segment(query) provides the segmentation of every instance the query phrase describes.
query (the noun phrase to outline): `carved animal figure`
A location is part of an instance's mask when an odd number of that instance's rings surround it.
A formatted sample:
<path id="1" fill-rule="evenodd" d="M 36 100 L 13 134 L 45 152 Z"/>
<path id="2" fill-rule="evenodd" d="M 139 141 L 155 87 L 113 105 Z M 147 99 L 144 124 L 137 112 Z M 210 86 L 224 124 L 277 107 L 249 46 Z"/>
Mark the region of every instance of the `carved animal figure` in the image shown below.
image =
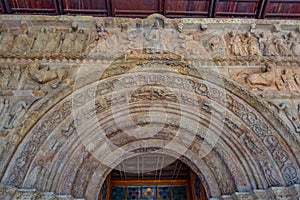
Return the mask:
<path id="1" fill-rule="evenodd" d="M 38 63 L 32 63 L 29 67 L 29 76 L 35 81 L 41 84 L 45 84 L 46 83 L 51 82 L 50 85 L 53 88 L 57 88 L 58 86 L 66 76 L 66 74 L 65 70 L 50 70 L 50 68 L 49 67 L 41 68 L 40 64 Z"/>
<path id="2" fill-rule="evenodd" d="M 268 63 L 267 62 L 266 67 L 267 67 L 266 72 L 262 73 L 258 73 L 250 74 L 245 78 L 247 83 L 252 87 L 266 86 L 270 86 L 274 84 L 275 84 L 276 73 L 275 72 L 275 68 L 272 64 Z"/>

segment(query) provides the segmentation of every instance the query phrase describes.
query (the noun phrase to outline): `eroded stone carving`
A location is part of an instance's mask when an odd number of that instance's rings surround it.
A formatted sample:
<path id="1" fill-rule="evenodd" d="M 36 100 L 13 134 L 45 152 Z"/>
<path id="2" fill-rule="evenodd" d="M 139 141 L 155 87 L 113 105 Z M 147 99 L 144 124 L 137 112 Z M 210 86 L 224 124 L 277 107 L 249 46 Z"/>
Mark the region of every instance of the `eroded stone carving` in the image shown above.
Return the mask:
<path id="1" fill-rule="evenodd" d="M 46 47 L 48 39 L 47 31 L 45 27 L 42 27 L 38 33 L 34 36 L 34 40 L 33 44 L 32 49 L 31 51 L 35 53 L 39 53 L 44 52 L 44 48 Z"/>
<path id="2" fill-rule="evenodd" d="M 251 32 L 246 32 L 248 33 L 243 34 L 239 32 L 231 31 L 229 35 L 228 44 L 230 53 L 233 55 L 238 56 L 246 56 L 251 55 L 249 56 L 259 55 L 260 53 L 258 47 L 258 43 L 257 38 L 255 38 Z"/>
<path id="3" fill-rule="evenodd" d="M 61 48 L 61 52 L 66 53 L 71 53 L 74 47 L 74 45 L 76 37 L 75 33 L 74 33 L 72 28 L 69 28 L 67 33 L 64 34 L 62 38 L 63 38 L 63 40 Z"/>
<path id="4" fill-rule="evenodd" d="M 278 112 L 284 114 L 284 115 L 289 121 L 293 126 L 295 131 L 298 133 L 300 133 L 300 108 L 299 110 L 300 105 L 294 105 L 287 101 L 277 100 L 272 100 L 274 101 L 269 101 L 276 107 L 277 111 Z"/>
<path id="5" fill-rule="evenodd" d="M 14 39 L 14 35 L 11 33 L 11 29 L 10 28 L 6 28 L 8 29 L 4 32 L 2 32 L 1 36 L 2 36 L 0 45 L 1 49 L 0 47 L 2 53 L 6 53 L 7 51 L 10 52 L 12 48 L 15 43 Z"/>
<path id="6" fill-rule="evenodd" d="M 49 83 L 50 87 L 54 89 L 58 87 L 61 82 L 65 79 L 67 75 L 65 70 L 61 69 L 53 70 L 48 66 L 41 66 L 38 62 L 34 62 L 28 66 L 28 74 L 32 80 L 36 81 L 37 83 L 44 84 Z"/>
<path id="7" fill-rule="evenodd" d="M 14 45 L 12 49 L 13 52 L 16 53 L 24 54 L 28 53 L 32 46 L 33 42 L 33 38 L 29 37 L 28 34 L 28 30 L 23 30 L 25 31 L 21 34 L 17 35 L 16 39 L 15 37 Z"/>
<path id="8" fill-rule="evenodd" d="M 44 52 L 49 53 L 58 53 L 60 49 L 59 49 L 62 37 L 62 32 L 58 31 L 57 28 L 53 27 L 51 27 L 48 34 L 48 39 L 49 39 L 47 44 L 44 50 Z"/>
<path id="9" fill-rule="evenodd" d="M 266 179 L 269 185 L 272 186 L 278 186 L 279 184 L 279 183 L 276 179 L 276 177 L 274 177 L 274 171 L 271 169 L 273 168 L 271 164 L 270 166 L 270 161 L 268 160 L 264 160 L 261 165 L 262 165 L 263 170 L 265 174 Z"/>
<path id="10" fill-rule="evenodd" d="M 277 66 L 272 63 L 266 63 L 266 67 L 265 70 L 257 70 L 252 72 L 248 69 L 250 71 L 244 70 L 235 74 L 232 74 L 232 78 L 243 84 L 255 92 L 259 94 L 266 95 L 269 93 L 297 94 L 300 94 L 300 70 L 295 67 L 291 68 L 283 66 Z M 231 71 L 234 72 L 234 70 Z"/>

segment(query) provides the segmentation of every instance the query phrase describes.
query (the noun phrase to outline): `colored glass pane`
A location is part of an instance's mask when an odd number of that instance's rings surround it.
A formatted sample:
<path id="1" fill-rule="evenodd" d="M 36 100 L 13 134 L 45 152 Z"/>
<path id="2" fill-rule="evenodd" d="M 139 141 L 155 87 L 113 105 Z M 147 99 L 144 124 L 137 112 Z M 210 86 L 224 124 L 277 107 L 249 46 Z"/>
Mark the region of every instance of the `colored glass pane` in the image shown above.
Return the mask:
<path id="1" fill-rule="evenodd" d="M 132 187 L 128 187 L 127 200 L 140 200 L 140 187 L 138 186 L 130 186 Z"/>
<path id="2" fill-rule="evenodd" d="M 111 199 L 114 200 L 124 200 L 125 198 L 126 191 L 126 187 L 112 187 Z"/>
<path id="3" fill-rule="evenodd" d="M 158 200 L 171 200 L 171 196 L 169 195 L 171 195 L 170 191 L 170 187 L 164 186 L 160 186 L 162 187 L 158 187 Z"/>
<path id="4" fill-rule="evenodd" d="M 146 200 L 156 200 L 156 187 L 152 186 L 144 186 L 142 189 L 142 196 L 143 198 L 141 199 Z"/>
<path id="5" fill-rule="evenodd" d="M 173 200 L 187 200 L 186 186 L 185 188 L 185 186 L 174 186 L 172 187 L 173 193 Z"/>

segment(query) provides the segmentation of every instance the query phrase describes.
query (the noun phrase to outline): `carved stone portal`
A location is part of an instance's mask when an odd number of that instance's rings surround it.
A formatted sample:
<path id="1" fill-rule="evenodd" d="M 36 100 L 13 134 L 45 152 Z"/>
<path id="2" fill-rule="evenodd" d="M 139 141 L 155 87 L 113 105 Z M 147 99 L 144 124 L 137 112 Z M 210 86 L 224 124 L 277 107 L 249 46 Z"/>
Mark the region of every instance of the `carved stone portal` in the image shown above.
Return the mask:
<path id="1" fill-rule="evenodd" d="M 18 16 L 1 15 L 0 56 L 0 199 L 72 199 L 76 198 L 101 199 L 99 193 L 105 179 L 114 167 L 126 159 L 137 154 L 156 151 L 182 160 L 194 170 L 210 199 L 299 199 L 300 170 L 299 166 L 300 138 L 300 96 L 299 21 L 273 21 L 241 19 L 169 19 L 156 14 L 143 19 L 77 17 L 55 18 L 44 16 L 22 16 L 22 22 Z"/>

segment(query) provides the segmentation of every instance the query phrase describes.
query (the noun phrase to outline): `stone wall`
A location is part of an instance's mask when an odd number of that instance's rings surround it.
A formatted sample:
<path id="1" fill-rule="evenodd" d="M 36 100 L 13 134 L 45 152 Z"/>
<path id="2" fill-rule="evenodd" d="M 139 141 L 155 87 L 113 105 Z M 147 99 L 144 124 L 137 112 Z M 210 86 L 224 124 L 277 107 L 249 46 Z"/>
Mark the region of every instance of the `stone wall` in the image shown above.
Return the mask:
<path id="1" fill-rule="evenodd" d="M 3 187 L 18 187 L 17 193 L 24 188 L 30 188 L 42 192 L 53 192 L 59 195 L 71 195 L 77 198 L 96 199 L 106 175 L 110 172 L 107 165 L 113 166 L 122 160 L 104 160 L 101 156 L 116 156 L 115 152 L 98 151 L 99 146 L 105 148 L 104 143 L 90 143 L 95 139 L 94 118 L 99 123 L 106 138 L 115 145 L 126 149 L 123 159 L 130 153 L 148 152 L 166 145 L 161 141 L 170 141 L 175 146 L 179 143 L 184 150 L 181 156 L 189 166 L 193 166 L 204 185 L 210 198 L 252 199 L 299 198 L 300 124 L 300 22 L 244 19 L 167 19 L 160 15 L 152 15 L 145 19 L 79 17 L 59 16 L 20 16 L 0 15 L 0 21 L 0 82 L 0 176 Z M 135 132 L 131 125 L 145 127 L 144 133 L 154 131 L 146 124 L 152 124 L 161 129 L 139 144 L 137 135 L 124 134 L 128 132 Z M 154 109 L 154 116 L 167 116 L 149 119 L 147 106 L 154 102 L 166 109 L 163 114 Z M 176 156 L 179 150 L 171 146 L 164 149 L 164 153 Z M 118 105 L 130 108 L 130 119 L 118 114 L 125 113 Z M 210 150 L 201 157 L 201 145 Z M 116 121 L 106 121 L 102 116 L 113 117 Z M 207 135 L 212 135 L 219 141 L 207 140 Z M 199 114 L 200 118 L 189 115 L 191 111 Z M 92 107 L 86 106 L 84 102 L 92 102 Z M 193 135 L 193 140 L 188 137 L 186 133 Z M 183 130 L 184 134 L 173 135 Z M 160 127 L 161 121 L 166 126 Z"/>

